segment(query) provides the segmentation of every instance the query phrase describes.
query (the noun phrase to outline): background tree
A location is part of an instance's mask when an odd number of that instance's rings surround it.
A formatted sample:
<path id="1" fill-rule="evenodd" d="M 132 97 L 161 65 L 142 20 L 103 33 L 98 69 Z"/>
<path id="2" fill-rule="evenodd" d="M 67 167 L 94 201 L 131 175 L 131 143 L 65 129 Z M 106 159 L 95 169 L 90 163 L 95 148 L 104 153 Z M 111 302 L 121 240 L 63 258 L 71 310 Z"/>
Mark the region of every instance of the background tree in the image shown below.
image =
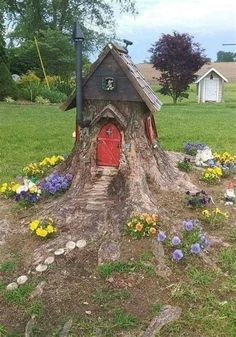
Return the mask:
<path id="1" fill-rule="evenodd" d="M 161 87 L 160 91 L 162 94 L 171 96 L 175 105 L 178 99 L 187 98 L 188 96 L 187 90 L 189 89 L 189 85 L 197 78 L 195 74 L 208 60 L 204 54 L 204 49 L 202 49 L 198 43 L 193 42 L 193 37 L 186 33 L 182 34 L 173 31 L 173 35 L 167 34 L 162 34 L 161 38 L 157 41 L 149 51 L 152 53 L 151 60 L 155 68 L 161 70 L 161 75 L 159 79 L 159 83 Z"/>
<path id="2" fill-rule="evenodd" d="M 217 58 L 216 62 L 235 62 L 236 60 L 236 53 L 231 52 L 219 51 L 217 53 Z"/>
<path id="3" fill-rule="evenodd" d="M 69 77 L 74 73 L 75 67 L 75 53 L 73 44 L 69 40 L 62 32 L 50 29 L 49 29 L 39 36 L 38 43 L 39 47 L 48 76 L 49 75 L 60 75 L 62 78 Z M 29 69 L 35 72 L 41 79 L 43 76 L 42 70 L 39 59 L 34 41 L 29 40 L 23 42 L 19 47 L 13 47 L 8 50 L 10 67 L 11 72 L 21 75 L 26 73 Z M 88 59 L 84 56 L 84 64 L 89 63 Z"/>
<path id="4" fill-rule="evenodd" d="M 11 35 L 12 41 L 19 42 L 26 40 L 31 40 L 35 34 L 38 36 L 44 31 L 48 29 L 59 31 L 71 37 L 73 26 L 73 22 L 78 19 L 86 36 L 85 45 L 85 50 L 91 52 L 101 47 L 104 43 L 109 35 L 113 36 L 115 31 L 114 4 L 117 3 L 121 11 L 135 13 L 134 0 L 109 0 L 107 1 L 101 0 L 29 0 L 19 1 L 5 0 L 6 6 L 6 13 L 9 19 L 13 24 L 14 29 Z"/>

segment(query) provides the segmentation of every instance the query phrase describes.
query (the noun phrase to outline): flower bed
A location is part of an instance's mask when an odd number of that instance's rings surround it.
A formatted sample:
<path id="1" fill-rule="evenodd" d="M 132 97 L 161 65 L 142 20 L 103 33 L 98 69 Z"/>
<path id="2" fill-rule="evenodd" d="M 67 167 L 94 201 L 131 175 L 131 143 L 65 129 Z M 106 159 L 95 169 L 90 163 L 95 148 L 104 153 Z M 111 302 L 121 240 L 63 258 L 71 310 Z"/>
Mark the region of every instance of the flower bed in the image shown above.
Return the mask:
<path id="1" fill-rule="evenodd" d="M 208 210 L 203 210 L 202 213 L 202 220 L 207 223 L 212 224 L 210 225 L 216 226 L 220 225 L 224 223 L 227 218 L 228 220 L 229 215 L 228 212 L 223 212 L 218 208 L 214 208 L 216 209 Z"/>
<path id="2" fill-rule="evenodd" d="M 45 238 L 50 236 L 55 233 L 57 231 L 53 220 L 50 218 L 49 218 L 42 220 L 43 221 L 37 219 L 33 220 L 29 225 L 30 232 L 41 238 Z"/>
<path id="3" fill-rule="evenodd" d="M 222 169 L 219 167 L 215 167 L 213 168 L 209 168 L 205 169 L 202 175 L 201 180 L 209 184 L 216 184 L 220 182 L 220 179 L 223 175 Z"/>
<path id="4" fill-rule="evenodd" d="M 23 174 L 27 176 L 27 177 L 31 179 L 36 180 L 43 177 L 47 172 L 50 168 L 54 167 L 63 161 L 64 161 L 64 157 L 62 156 L 56 156 L 54 155 L 50 157 L 45 157 L 42 161 L 35 163 L 31 163 L 23 168 Z"/>
<path id="5" fill-rule="evenodd" d="M 204 190 L 201 191 L 196 193 L 192 193 L 189 191 L 186 192 L 186 196 L 185 201 L 187 206 L 195 209 L 198 208 L 205 207 L 209 202 L 210 204 L 211 199 Z"/>
<path id="6" fill-rule="evenodd" d="M 197 255 L 207 248 L 209 246 L 209 242 L 206 235 L 203 231 L 203 229 L 199 221 L 199 220 L 188 219 L 188 220 L 183 221 L 181 234 L 171 235 L 168 236 L 164 231 L 159 231 L 156 238 L 158 242 L 164 245 L 164 247 L 168 250 L 169 254 L 173 260 L 177 262 L 188 256 L 193 255 Z"/>
<path id="7" fill-rule="evenodd" d="M 44 195 L 54 195 L 56 194 L 65 192 L 70 186 L 72 181 L 72 176 L 71 174 L 61 175 L 54 173 L 53 173 L 45 179 L 40 183 L 40 186 Z"/>
<path id="8" fill-rule="evenodd" d="M 145 237 L 152 237 L 156 234 L 157 230 L 158 223 L 160 219 L 158 215 L 154 214 L 142 213 L 141 214 L 137 213 L 132 213 L 131 217 L 130 217 L 125 226 L 125 233 L 136 239 L 139 239 Z"/>
<path id="9" fill-rule="evenodd" d="M 197 150 L 203 150 L 206 146 L 206 144 L 196 143 L 185 143 L 184 146 L 184 152 L 187 154 L 194 156 L 197 154 Z"/>

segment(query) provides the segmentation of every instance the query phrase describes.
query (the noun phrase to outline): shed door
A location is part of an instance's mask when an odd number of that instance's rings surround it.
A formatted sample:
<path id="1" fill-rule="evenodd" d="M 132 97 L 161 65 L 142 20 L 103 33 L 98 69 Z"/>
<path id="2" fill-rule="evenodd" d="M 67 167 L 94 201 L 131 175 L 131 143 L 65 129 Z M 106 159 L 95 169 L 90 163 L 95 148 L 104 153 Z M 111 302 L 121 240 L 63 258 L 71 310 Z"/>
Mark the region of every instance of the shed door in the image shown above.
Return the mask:
<path id="1" fill-rule="evenodd" d="M 217 101 L 218 79 L 219 78 L 215 78 L 209 79 L 211 78 L 206 78 L 205 81 L 205 100 L 208 101 Z"/>
<path id="2" fill-rule="evenodd" d="M 110 123 L 105 125 L 101 128 L 101 129 L 98 135 L 97 142 L 97 158 L 96 156 L 97 165 L 102 166 L 108 166 L 117 167 L 119 166 L 120 158 L 121 139 L 121 135 L 119 130 L 114 124 Z"/>

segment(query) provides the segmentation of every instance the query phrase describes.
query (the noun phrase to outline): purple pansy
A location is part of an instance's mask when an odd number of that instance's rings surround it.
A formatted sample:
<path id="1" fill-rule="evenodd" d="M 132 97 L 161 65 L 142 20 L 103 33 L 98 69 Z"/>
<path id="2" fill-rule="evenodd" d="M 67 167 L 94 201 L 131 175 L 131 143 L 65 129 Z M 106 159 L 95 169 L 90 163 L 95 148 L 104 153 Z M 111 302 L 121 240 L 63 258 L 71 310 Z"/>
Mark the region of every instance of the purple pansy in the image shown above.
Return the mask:
<path id="1" fill-rule="evenodd" d="M 203 235 L 200 235 L 199 240 L 200 240 L 199 242 L 201 249 L 204 249 L 210 245 L 210 241 L 208 239 L 205 234 L 201 234 Z"/>
<path id="2" fill-rule="evenodd" d="M 192 244 L 191 247 L 191 252 L 195 254 L 199 254 L 201 251 L 201 247 L 199 243 L 194 243 L 196 244 Z"/>
<path id="3" fill-rule="evenodd" d="M 179 261 L 183 258 L 183 254 L 182 250 L 178 249 L 176 249 L 172 254 L 172 256 L 173 260 L 178 261 Z"/>
<path id="4" fill-rule="evenodd" d="M 174 236 L 171 241 L 174 246 L 179 245 L 181 243 L 181 239 L 177 236 Z"/>
<path id="5" fill-rule="evenodd" d="M 160 242 L 162 242 L 166 239 L 166 235 L 165 232 L 161 231 L 159 231 L 157 236 L 157 240 Z"/>
<path id="6" fill-rule="evenodd" d="M 193 229 L 194 225 L 194 224 L 193 220 L 186 220 L 188 221 L 183 221 L 183 226 L 186 231 L 191 231 Z"/>
<path id="7" fill-rule="evenodd" d="M 40 186 L 42 190 L 43 191 L 50 194 L 54 195 L 55 194 L 58 192 L 62 192 L 66 191 L 69 187 L 73 178 L 71 174 L 61 175 L 54 173 L 53 173 L 41 182 Z"/>

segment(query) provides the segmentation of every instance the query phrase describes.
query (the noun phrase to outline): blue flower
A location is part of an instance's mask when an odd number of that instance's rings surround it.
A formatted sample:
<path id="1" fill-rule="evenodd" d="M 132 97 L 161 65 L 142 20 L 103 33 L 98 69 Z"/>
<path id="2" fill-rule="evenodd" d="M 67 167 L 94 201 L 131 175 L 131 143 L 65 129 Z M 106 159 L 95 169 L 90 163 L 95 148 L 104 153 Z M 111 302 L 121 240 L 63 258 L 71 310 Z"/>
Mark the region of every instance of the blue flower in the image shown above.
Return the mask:
<path id="1" fill-rule="evenodd" d="M 194 225 L 193 221 L 191 220 L 187 220 L 189 221 L 183 221 L 183 226 L 186 231 L 191 231 L 193 229 Z"/>
<path id="2" fill-rule="evenodd" d="M 182 259 L 183 258 L 183 254 L 182 250 L 178 249 L 176 249 L 172 254 L 172 256 L 173 260 L 178 261 Z"/>
<path id="3" fill-rule="evenodd" d="M 174 246 L 179 245 L 181 243 L 181 239 L 177 236 L 174 236 L 171 241 Z"/>
<path id="4" fill-rule="evenodd" d="M 161 231 L 159 231 L 157 236 L 157 240 L 160 242 L 163 242 L 166 238 L 165 232 Z"/>
<path id="5" fill-rule="evenodd" d="M 194 243 L 196 244 L 192 244 L 191 247 L 191 252 L 195 254 L 199 254 L 201 252 L 201 248 L 199 243 Z"/>
<path id="6" fill-rule="evenodd" d="M 204 249 L 210 245 L 210 241 L 208 239 L 205 234 L 202 234 L 199 236 L 200 242 L 199 242 L 201 249 Z"/>

